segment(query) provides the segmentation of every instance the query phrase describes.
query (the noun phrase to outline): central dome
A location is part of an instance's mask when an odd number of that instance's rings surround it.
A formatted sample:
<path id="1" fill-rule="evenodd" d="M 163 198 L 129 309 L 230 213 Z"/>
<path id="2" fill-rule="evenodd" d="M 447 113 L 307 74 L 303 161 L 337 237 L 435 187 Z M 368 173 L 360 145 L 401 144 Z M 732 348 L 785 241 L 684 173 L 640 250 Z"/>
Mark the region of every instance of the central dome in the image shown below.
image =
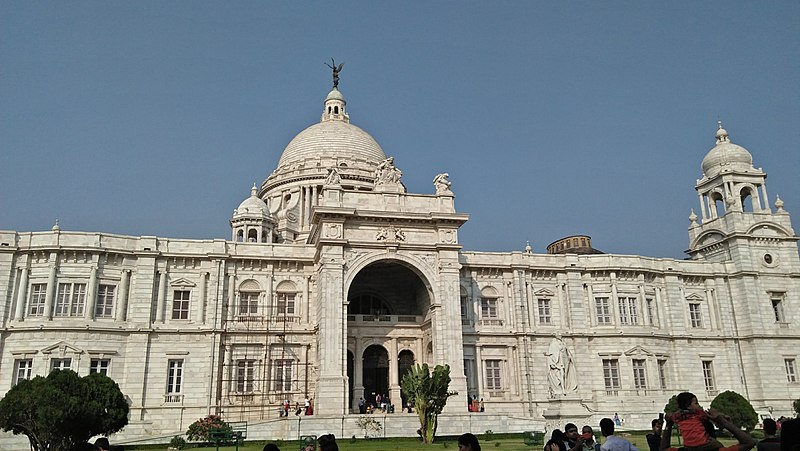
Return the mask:
<path id="1" fill-rule="evenodd" d="M 279 160 L 278 168 L 307 160 L 327 159 L 343 161 L 352 160 L 363 160 L 372 161 L 377 163 L 386 159 L 385 153 L 373 137 L 360 128 L 345 121 L 329 120 L 312 125 L 301 132 L 287 145 Z"/>

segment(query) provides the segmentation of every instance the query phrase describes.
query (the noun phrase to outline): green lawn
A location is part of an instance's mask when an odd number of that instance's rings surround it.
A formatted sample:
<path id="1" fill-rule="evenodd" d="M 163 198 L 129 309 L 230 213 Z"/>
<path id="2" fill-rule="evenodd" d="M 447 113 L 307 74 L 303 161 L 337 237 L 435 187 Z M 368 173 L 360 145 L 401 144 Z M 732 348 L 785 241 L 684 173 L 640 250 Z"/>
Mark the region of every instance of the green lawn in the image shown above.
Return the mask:
<path id="1" fill-rule="evenodd" d="M 395 438 L 363 440 L 363 439 L 353 440 L 349 438 L 337 438 L 337 443 L 341 451 L 442 451 L 446 450 L 457 451 L 457 444 L 456 437 L 444 437 L 436 439 L 436 443 L 430 446 L 424 446 L 416 438 Z M 479 435 L 482 451 L 542 451 L 542 446 L 527 446 L 523 443 L 522 434 L 498 434 L 488 438 L 484 435 Z M 624 433 L 622 434 L 642 451 L 648 451 L 645 436 L 646 432 Z M 274 441 L 282 451 L 299 451 L 301 443 L 297 440 L 291 441 Z M 248 442 L 239 447 L 239 451 L 261 451 L 266 441 Z M 161 449 L 166 450 L 167 445 L 136 448 L 125 447 L 127 449 Z M 194 451 L 214 451 L 216 447 L 190 448 L 190 444 L 188 448 Z M 721 442 L 726 445 L 737 443 L 733 439 L 720 438 Z M 234 446 L 220 446 L 219 451 L 235 450 Z M 673 435 L 673 444 L 678 441 Z"/>

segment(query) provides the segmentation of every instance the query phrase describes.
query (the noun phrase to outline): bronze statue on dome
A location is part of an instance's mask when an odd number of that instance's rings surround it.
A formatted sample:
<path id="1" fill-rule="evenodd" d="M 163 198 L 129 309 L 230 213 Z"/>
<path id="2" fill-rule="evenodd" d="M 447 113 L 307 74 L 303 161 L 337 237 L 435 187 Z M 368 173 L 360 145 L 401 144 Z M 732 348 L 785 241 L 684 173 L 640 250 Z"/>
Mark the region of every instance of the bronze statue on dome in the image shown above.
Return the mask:
<path id="1" fill-rule="evenodd" d="M 331 58 L 331 64 L 325 63 L 325 65 L 332 69 L 333 81 L 333 88 L 338 90 L 339 77 L 339 73 L 341 72 L 344 63 L 340 63 L 337 67 L 334 58 Z"/>

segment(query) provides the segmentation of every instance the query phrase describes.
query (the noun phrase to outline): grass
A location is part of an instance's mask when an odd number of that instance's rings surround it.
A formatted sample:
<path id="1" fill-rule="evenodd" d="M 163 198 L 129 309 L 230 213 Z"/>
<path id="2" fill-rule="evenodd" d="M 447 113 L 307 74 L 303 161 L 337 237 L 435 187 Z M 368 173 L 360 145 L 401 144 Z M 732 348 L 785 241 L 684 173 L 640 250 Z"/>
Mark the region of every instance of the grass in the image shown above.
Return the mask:
<path id="1" fill-rule="evenodd" d="M 457 437 L 450 436 L 446 437 L 437 437 L 435 443 L 430 446 L 422 445 L 417 438 L 356 439 L 346 438 L 337 438 L 337 443 L 341 451 L 373 451 L 377 449 L 384 451 L 457 451 Z M 542 451 L 542 446 L 527 446 L 523 443 L 522 434 L 492 434 L 478 436 L 483 451 Z M 630 432 L 620 434 L 630 441 L 642 451 L 648 450 L 646 439 L 646 431 Z M 282 451 L 300 451 L 300 440 L 289 440 L 283 441 L 274 441 Z M 238 448 L 241 451 L 261 451 L 263 447 L 268 441 L 247 442 Z M 149 449 L 157 449 L 166 450 L 167 444 L 159 446 L 152 446 L 131 448 L 126 446 L 126 449 L 142 450 Z M 200 447 L 194 448 L 190 445 L 186 448 L 195 451 L 215 451 L 217 447 Z M 736 444 L 735 440 L 728 438 L 721 438 L 720 441 L 725 445 Z M 235 446 L 220 446 L 218 450 L 223 451 L 235 450 Z M 677 442 L 675 435 L 673 435 L 673 444 Z"/>

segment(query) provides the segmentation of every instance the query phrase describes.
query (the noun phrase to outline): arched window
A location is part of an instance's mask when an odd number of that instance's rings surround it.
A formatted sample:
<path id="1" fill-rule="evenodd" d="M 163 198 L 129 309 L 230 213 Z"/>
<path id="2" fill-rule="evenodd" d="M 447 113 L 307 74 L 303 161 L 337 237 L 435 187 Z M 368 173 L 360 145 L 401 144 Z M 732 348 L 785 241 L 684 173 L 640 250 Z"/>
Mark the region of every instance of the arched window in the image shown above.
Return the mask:
<path id="1" fill-rule="evenodd" d="M 290 316 L 295 315 L 297 296 L 298 291 L 295 284 L 292 282 L 287 280 L 279 283 L 276 288 L 276 302 L 274 311 L 274 315 Z"/>
<path id="2" fill-rule="evenodd" d="M 481 321 L 489 324 L 493 324 L 499 320 L 498 303 L 499 294 L 495 288 L 491 286 L 486 286 L 481 291 Z"/>
<path id="3" fill-rule="evenodd" d="M 239 285 L 239 304 L 236 312 L 241 321 L 250 318 L 259 316 L 259 301 L 262 291 L 260 285 L 254 279 L 247 279 Z"/>
<path id="4" fill-rule="evenodd" d="M 740 194 L 740 198 L 742 209 L 743 211 L 752 213 L 754 210 L 754 200 L 752 194 L 752 189 L 747 186 L 741 189 Z"/>
<path id="5" fill-rule="evenodd" d="M 334 106 L 334 114 L 339 114 L 339 108 L 338 106 Z"/>
<path id="6" fill-rule="evenodd" d="M 258 233 L 256 229 L 250 229 L 248 232 L 248 242 L 257 242 L 257 235 Z"/>
<path id="7" fill-rule="evenodd" d="M 237 231 L 236 237 L 236 241 L 239 242 L 243 242 L 244 240 L 244 231 L 241 229 Z"/>

